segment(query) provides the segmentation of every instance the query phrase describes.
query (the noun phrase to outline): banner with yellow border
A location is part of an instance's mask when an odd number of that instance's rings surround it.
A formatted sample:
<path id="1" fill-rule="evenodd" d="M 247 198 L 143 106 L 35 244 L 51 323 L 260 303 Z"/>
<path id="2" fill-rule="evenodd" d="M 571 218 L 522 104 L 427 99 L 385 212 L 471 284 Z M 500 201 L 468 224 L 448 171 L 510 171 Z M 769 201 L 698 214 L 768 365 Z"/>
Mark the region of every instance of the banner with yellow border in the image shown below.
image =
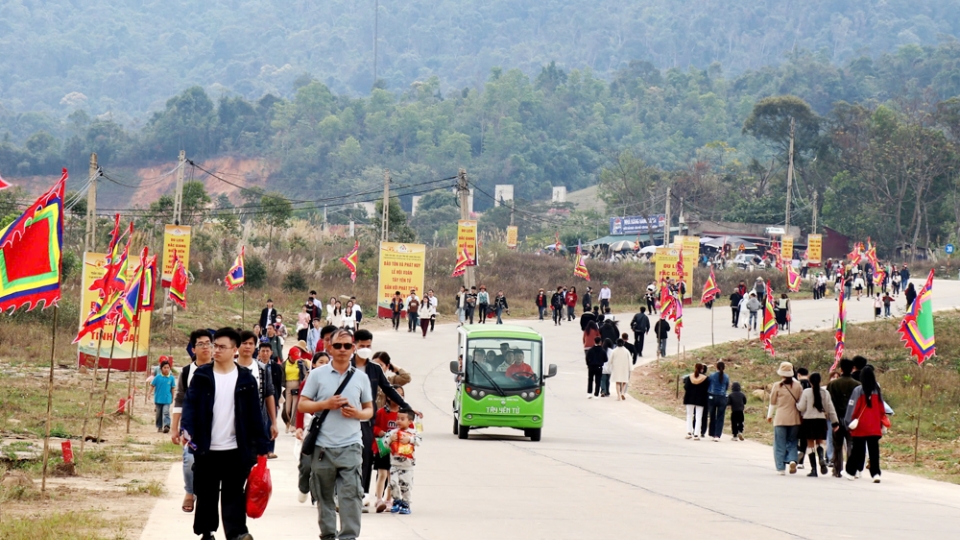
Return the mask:
<path id="1" fill-rule="evenodd" d="M 172 278 L 174 251 L 183 263 L 185 269 L 189 270 L 190 249 L 191 241 L 191 227 L 180 225 L 165 225 L 163 244 L 162 266 L 161 277 L 161 286 L 168 289 Z"/>
<path id="2" fill-rule="evenodd" d="M 822 234 L 809 234 L 807 242 L 808 245 L 807 250 L 807 258 L 808 266 L 819 266 L 822 262 Z"/>
<path id="3" fill-rule="evenodd" d="M 417 297 L 424 298 L 424 282 L 426 246 L 422 244 L 416 244 L 389 242 L 380 242 L 377 302 L 379 317 L 389 318 L 393 315 L 390 306 L 391 300 L 398 290 L 405 299 L 410 293 L 411 289 L 416 289 Z"/>
<path id="4" fill-rule="evenodd" d="M 506 244 L 509 249 L 516 249 L 518 245 L 518 226 L 508 226 L 506 230 Z"/>
<path id="5" fill-rule="evenodd" d="M 457 243 L 457 254 L 461 253 L 465 247 L 467 252 L 475 263 L 474 265 L 479 265 L 477 245 L 477 220 L 458 220 Z"/>
<path id="6" fill-rule="evenodd" d="M 135 371 L 147 371 L 150 337 L 151 312 L 141 312 L 138 338 L 137 359 L 133 361 L 133 347 L 134 343 L 132 339 L 112 346 L 115 330 L 115 324 L 107 324 L 103 328 L 85 335 L 78 344 L 78 364 L 92 367 L 96 361 L 98 341 L 102 331 L 103 339 L 100 350 L 100 368 L 111 366 L 113 370 L 130 371 L 132 366 Z M 98 291 L 89 289 L 94 281 L 105 274 L 106 254 L 86 252 L 83 258 L 80 321 L 81 326 L 95 304 L 99 300 Z M 140 256 L 129 255 L 128 278 L 132 278 L 134 272 L 139 262 Z M 113 351 L 111 362 L 111 347 Z"/>
<path id="7" fill-rule="evenodd" d="M 794 244 L 794 240 L 792 236 L 783 236 L 781 243 L 781 256 L 785 264 L 792 264 L 791 262 L 793 258 Z"/>
<path id="8" fill-rule="evenodd" d="M 677 236 L 674 240 L 674 247 L 678 247 L 683 250 L 684 266 L 685 275 L 684 280 L 686 292 L 684 296 L 684 304 L 691 304 L 693 297 L 693 277 L 694 269 L 699 265 L 700 243 L 700 236 Z"/>

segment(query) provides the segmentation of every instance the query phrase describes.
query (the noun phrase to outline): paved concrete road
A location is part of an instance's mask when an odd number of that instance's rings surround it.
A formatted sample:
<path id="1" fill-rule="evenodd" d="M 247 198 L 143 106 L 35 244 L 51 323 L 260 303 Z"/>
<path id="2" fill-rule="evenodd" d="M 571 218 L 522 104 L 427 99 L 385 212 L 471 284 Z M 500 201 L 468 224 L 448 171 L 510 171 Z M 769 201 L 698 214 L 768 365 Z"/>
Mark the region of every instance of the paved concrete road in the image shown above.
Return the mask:
<path id="1" fill-rule="evenodd" d="M 428 539 L 433 540 L 655 538 L 841 538 L 955 538 L 960 526 L 960 487 L 886 472 L 880 485 L 824 477 L 776 476 L 770 448 L 756 443 L 685 441 L 683 422 L 631 400 L 585 399 L 585 377 L 579 327 L 572 323 L 561 326 L 533 321 L 525 323 L 543 333 L 547 340 L 545 362 L 559 365 L 559 375 L 548 382 L 546 422 L 541 442 L 533 443 L 510 430 L 481 430 L 464 442 L 452 434 L 451 402 L 455 385 L 447 367 L 455 352 L 455 326 L 442 325 L 425 340 L 405 332 L 378 332 L 373 347 L 388 350 L 415 379 L 406 389 L 408 400 L 425 413 L 425 435 L 418 456 L 412 516 L 364 515 L 362 538 L 380 540 Z M 281 457 L 271 462 L 275 493 L 264 518 L 248 522 L 257 540 L 318 538 L 315 508 L 296 503 L 294 439 L 283 434 L 277 450 Z M 154 507 L 141 540 L 191 538 L 192 516 L 181 513 L 182 483 L 177 465 L 167 481 L 168 494 Z M 793 303 L 793 331 L 831 326 L 835 309 L 834 300 L 808 301 Z M 688 350 L 710 344 L 710 312 L 691 307 L 684 312 L 683 346 Z M 934 302 L 937 308 L 960 307 L 960 282 L 936 282 Z M 728 307 L 716 308 L 716 342 L 745 338 L 746 330 L 730 328 Z M 853 300 L 848 307 L 851 321 L 872 320 L 872 304 Z M 654 348 L 649 344 L 644 352 L 649 361 Z M 676 352 L 676 342 L 669 343 L 669 352 Z"/>

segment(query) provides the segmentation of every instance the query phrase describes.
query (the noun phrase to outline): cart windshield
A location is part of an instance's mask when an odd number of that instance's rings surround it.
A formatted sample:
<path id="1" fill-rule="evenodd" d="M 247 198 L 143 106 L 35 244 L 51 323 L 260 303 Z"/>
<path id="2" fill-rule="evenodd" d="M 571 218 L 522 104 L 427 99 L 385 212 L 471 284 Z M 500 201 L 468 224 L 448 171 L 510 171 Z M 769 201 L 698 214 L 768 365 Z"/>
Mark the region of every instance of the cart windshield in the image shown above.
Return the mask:
<path id="1" fill-rule="evenodd" d="M 503 390 L 513 390 L 536 387 L 540 385 L 542 370 L 542 360 L 541 356 L 542 346 L 541 342 L 512 338 L 480 338 L 468 340 L 467 347 L 468 359 L 466 368 L 467 380 L 473 384 L 486 387 L 498 387 Z"/>

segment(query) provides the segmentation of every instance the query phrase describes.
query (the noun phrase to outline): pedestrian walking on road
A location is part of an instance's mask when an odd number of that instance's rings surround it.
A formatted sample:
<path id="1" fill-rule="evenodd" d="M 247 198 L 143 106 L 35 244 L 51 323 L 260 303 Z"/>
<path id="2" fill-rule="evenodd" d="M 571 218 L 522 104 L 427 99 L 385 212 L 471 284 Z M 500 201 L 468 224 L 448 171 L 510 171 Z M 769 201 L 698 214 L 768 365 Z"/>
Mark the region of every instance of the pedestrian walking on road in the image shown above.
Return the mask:
<path id="1" fill-rule="evenodd" d="M 415 457 L 415 448 L 421 443 L 421 438 L 414 426 L 415 413 L 408 409 L 401 409 L 397 416 L 397 427 L 386 434 L 385 439 L 390 449 L 390 488 L 394 503 L 391 513 L 397 513 L 408 516 L 411 512 L 412 489 L 414 481 Z"/>
<path id="2" fill-rule="evenodd" d="M 638 356 L 642 356 L 642 352 L 645 335 L 649 333 L 651 326 L 646 312 L 646 308 L 641 305 L 639 313 L 635 314 L 630 324 L 632 330 L 635 338 L 634 345 L 633 363 L 635 364 Z"/>
<path id="3" fill-rule="evenodd" d="M 537 296 L 535 298 L 535 304 L 538 310 L 539 320 L 542 322 L 544 319 L 545 312 L 548 304 L 548 300 L 543 289 L 539 289 Z"/>
<path id="4" fill-rule="evenodd" d="M 562 293 L 562 287 L 558 286 L 555 292 L 551 297 L 552 316 L 554 324 L 558 326 L 561 325 L 563 318 L 563 312 L 565 305 L 564 295 Z"/>
<path id="5" fill-rule="evenodd" d="M 494 303 L 494 308 L 497 320 L 495 324 L 503 324 L 502 319 L 502 315 L 505 310 L 509 316 L 509 309 L 508 305 L 507 300 L 502 290 L 500 290 L 495 298 Z"/>
<path id="6" fill-rule="evenodd" d="M 827 385 L 827 389 L 830 394 L 837 416 L 842 419 L 846 416 L 847 404 L 853 392 L 860 384 L 851 374 L 854 368 L 854 362 L 847 358 L 842 358 L 839 363 L 840 373 L 839 377 Z M 832 435 L 833 439 L 833 477 L 841 477 L 844 461 L 843 457 L 845 448 L 849 460 L 852 440 L 844 422 L 839 422 Z"/>
<path id="7" fill-rule="evenodd" d="M 836 411 L 827 389 L 821 387 L 821 375 L 815 372 L 809 375 L 810 387 L 804 390 L 797 404 L 802 419 L 799 437 L 807 441 L 806 447 L 809 451 L 809 463 L 811 471 L 807 476 L 812 477 L 818 477 L 817 464 L 819 464 L 821 474 L 827 475 L 827 463 L 824 453 L 823 443 L 828 435 L 828 420 L 833 426 L 837 426 L 838 422 Z"/>
<path id="8" fill-rule="evenodd" d="M 593 308 L 592 299 L 592 288 L 588 286 L 584 295 L 582 299 L 582 307 L 584 313 L 590 312 Z"/>
<path id="9" fill-rule="evenodd" d="M 671 327 L 665 318 L 659 318 L 654 327 L 654 332 L 657 338 L 659 355 L 661 357 L 666 357 L 667 353 L 666 354 L 667 341 Z"/>
<path id="10" fill-rule="evenodd" d="M 651 314 L 656 313 L 656 288 L 654 284 L 649 284 L 646 289 L 644 296 L 647 311 Z"/>
<path id="11" fill-rule="evenodd" d="M 749 313 L 749 317 L 747 325 L 747 328 L 753 331 L 757 330 L 758 313 L 762 306 L 759 296 L 753 291 L 751 291 L 749 296 L 745 302 L 745 306 Z"/>
<path id="12" fill-rule="evenodd" d="M 484 285 L 480 285 L 479 291 L 477 295 L 477 303 L 479 322 L 481 324 L 485 324 L 488 316 L 490 301 L 490 297 Z"/>
<path id="13" fill-rule="evenodd" d="M 569 322 L 575 320 L 575 308 L 577 304 L 578 296 L 576 291 L 576 287 L 571 287 L 566 296 L 565 301 L 567 309 L 567 321 Z"/>
<path id="14" fill-rule="evenodd" d="M 731 409 L 731 428 L 733 440 L 738 440 L 743 441 L 744 423 L 745 419 L 744 414 L 745 408 L 747 401 L 747 397 L 741 390 L 741 386 L 739 382 L 733 382 L 731 388 L 732 390 L 728 397 L 728 402 Z"/>
<path id="15" fill-rule="evenodd" d="M 419 308 L 418 315 L 423 338 L 425 339 L 433 317 L 435 314 L 435 309 L 432 304 L 432 302 L 424 301 Z M 485 322 L 485 308 L 484 310 L 484 314 L 481 318 L 481 323 Z"/>
<path id="16" fill-rule="evenodd" d="M 155 388 L 154 397 L 156 417 L 156 427 L 158 432 L 169 433 L 171 423 L 170 412 L 176 380 L 171 373 L 171 366 L 169 362 L 163 361 L 160 365 L 160 374 L 154 377 L 150 384 Z"/>
<path id="17" fill-rule="evenodd" d="M 726 364 L 722 361 L 718 361 L 716 365 L 717 371 L 708 377 L 708 398 L 707 411 L 709 424 L 708 429 L 711 438 L 716 442 L 720 441 L 722 434 L 725 417 L 725 413 L 727 402 L 727 391 L 729 387 L 729 378 L 724 372 Z"/>
<path id="18" fill-rule="evenodd" d="M 879 483 L 881 474 L 879 447 L 879 442 L 885 429 L 891 426 L 886 413 L 880 387 L 877 383 L 873 367 L 868 365 L 861 372 L 861 385 L 854 389 L 848 402 L 844 422 L 848 428 L 852 437 L 852 448 L 845 472 L 845 477 L 851 480 L 855 479 L 857 474 L 863 467 L 866 454 L 869 453 L 869 470 L 874 483 Z"/>
<path id="19" fill-rule="evenodd" d="M 408 318 L 408 332 L 415 332 L 419 325 L 419 315 L 420 301 L 416 294 L 415 289 L 412 289 L 409 296 L 406 299 L 407 314 Z"/>
<path id="20" fill-rule="evenodd" d="M 594 345 L 586 352 L 586 363 L 588 371 L 588 382 L 587 386 L 588 400 L 599 396 L 600 392 L 602 372 L 603 365 L 607 362 L 607 355 L 606 351 L 601 345 L 601 339 L 597 331 L 597 337 L 594 338 Z"/>
<path id="21" fill-rule="evenodd" d="M 701 427 L 704 410 L 708 398 L 706 381 L 707 377 L 703 374 L 704 370 L 704 365 L 698 362 L 693 373 L 684 377 L 684 395 L 683 400 L 686 410 L 687 433 L 686 438 L 689 439 L 700 440 L 699 428 Z"/>
<path id="22" fill-rule="evenodd" d="M 608 363 L 610 364 L 610 380 L 615 386 L 618 400 L 626 400 L 627 391 L 630 380 L 632 361 L 630 352 L 624 339 L 620 338 L 617 342 L 617 347 L 612 350 Z"/>
<path id="23" fill-rule="evenodd" d="M 318 416 L 310 426 L 319 426 L 311 456 L 311 476 L 317 500 L 321 538 L 339 538 L 354 539 L 360 536 L 363 489 L 361 479 L 361 467 L 363 460 L 363 435 L 360 425 L 373 417 L 373 398 L 370 381 L 363 369 L 352 367 L 350 361 L 354 348 L 351 332 L 341 329 L 332 334 L 331 341 L 332 362 L 311 371 L 303 390 L 299 407 L 300 411 Z M 340 530 L 336 530 L 339 510 Z"/>
<path id="24" fill-rule="evenodd" d="M 395 295 L 392 299 L 390 305 L 393 330 L 398 331 L 403 310 L 405 306 L 404 301 L 401 295 L 400 291 L 395 291 Z"/>
<path id="25" fill-rule="evenodd" d="M 182 417 L 183 436 L 192 446 L 195 457 L 194 470 L 194 487 L 196 495 L 196 509 L 193 531 L 204 540 L 212 540 L 219 526 L 218 503 L 222 510 L 223 528 L 228 539 L 253 540 L 246 527 L 246 509 L 244 489 L 249 473 L 259 456 L 266 457 L 268 438 L 262 417 L 256 380 L 250 369 L 238 366 L 234 361 L 240 342 L 240 335 L 234 328 L 222 328 L 214 334 L 214 362 L 198 367 L 192 382 L 188 389 Z"/>
<path id="26" fill-rule="evenodd" d="M 182 408 L 186 400 L 186 394 L 196 372 L 197 367 L 211 363 L 213 356 L 212 332 L 206 329 L 197 329 L 190 334 L 190 344 L 195 354 L 195 361 L 183 368 L 178 379 L 172 409 L 171 439 L 173 443 L 182 446 L 183 473 L 185 496 L 182 505 L 182 510 L 187 513 L 193 512 L 195 503 L 194 478 L 193 466 L 195 460 L 194 455 L 189 446 L 181 437 L 180 420 L 182 413 Z"/>
<path id="27" fill-rule="evenodd" d="M 608 285 L 608 282 L 604 281 L 601 289 L 598 296 L 601 310 L 605 311 L 610 308 L 612 296 L 612 292 Z"/>
<path id="28" fill-rule="evenodd" d="M 610 397 L 610 388 L 611 370 L 612 366 L 611 357 L 615 348 L 615 342 L 608 338 L 603 339 L 603 346 L 606 353 L 607 360 L 603 365 L 601 371 L 601 390 L 600 397 Z M 603 329 L 601 329 L 601 334 L 603 334 Z"/>
<path id="29" fill-rule="evenodd" d="M 732 318 L 732 327 L 737 328 L 739 324 L 739 321 L 743 296 L 739 291 L 739 289 L 735 289 L 733 293 L 729 296 Z"/>
<path id="30" fill-rule="evenodd" d="M 794 374 L 792 363 L 782 361 L 776 373 L 783 379 L 774 384 L 771 390 L 770 404 L 767 415 L 767 423 L 772 422 L 774 426 L 774 443 L 773 448 L 776 470 L 781 475 L 785 474 L 785 469 L 789 466 L 790 474 L 795 474 L 797 469 L 798 439 L 801 418 L 797 405 L 802 393 L 802 386 L 793 378 Z"/>
<path id="31" fill-rule="evenodd" d="M 914 301 L 917 296 L 917 293 L 913 284 L 914 283 L 908 283 L 904 292 L 906 303 L 905 310 L 909 311 Z"/>

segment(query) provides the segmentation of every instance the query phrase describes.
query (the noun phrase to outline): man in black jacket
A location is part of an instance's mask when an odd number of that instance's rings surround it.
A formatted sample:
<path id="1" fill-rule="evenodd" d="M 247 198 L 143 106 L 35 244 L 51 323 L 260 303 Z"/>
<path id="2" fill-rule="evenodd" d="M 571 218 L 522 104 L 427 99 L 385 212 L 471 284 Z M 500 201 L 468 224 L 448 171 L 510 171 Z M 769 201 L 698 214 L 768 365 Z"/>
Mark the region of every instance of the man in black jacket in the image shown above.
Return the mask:
<path id="1" fill-rule="evenodd" d="M 212 540 L 219 524 L 218 499 L 222 503 L 224 529 L 228 540 L 254 540 L 247 530 L 244 487 L 250 471 L 259 456 L 266 456 L 268 439 L 261 412 L 257 382 L 250 370 L 237 365 L 234 360 L 240 341 L 239 333 L 234 328 L 222 328 L 214 334 L 214 363 L 197 367 L 184 404 L 181 429 L 195 456 L 194 471 L 194 489 L 197 497 L 194 532 L 204 540 Z"/>
<path id="2" fill-rule="evenodd" d="M 262 333 L 266 336 L 266 329 L 268 325 L 274 325 L 276 322 L 277 312 L 274 308 L 272 299 L 268 299 L 265 307 L 261 312 L 259 322 Z"/>
<path id="3" fill-rule="evenodd" d="M 638 356 L 642 356 L 642 352 L 645 335 L 650 331 L 650 324 L 648 316 L 646 314 L 646 307 L 641 306 L 639 313 L 635 314 L 630 325 L 634 333 L 635 342 L 634 340 L 633 363 L 635 364 Z"/>
<path id="4" fill-rule="evenodd" d="M 666 350 L 667 341 L 671 327 L 665 318 L 660 318 L 654 326 L 654 331 L 658 341 L 658 349 L 660 357 L 664 357 L 667 355 Z"/>
<path id="5" fill-rule="evenodd" d="M 551 304 L 553 319 L 555 325 L 560 325 L 563 318 L 563 309 L 565 304 L 562 292 L 562 287 L 558 286 L 555 293 L 554 292 L 551 298 Z"/>
<path id="6" fill-rule="evenodd" d="M 589 322 L 595 322 L 597 318 L 597 314 L 589 311 L 590 310 L 585 310 L 580 319 L 580 323 L 581 331 L 586 331 Z"/>
<path id="7" fill-rule="evenodd" d="M 607 359 L 607 355 L 606 351 L 601 345 L 601 338 L 597 337 L 594 341 L 594 346 L 589 349 L 586 354 L 586 363 L 588 370 L 588 383 L 587 390 L 589 399 L 599 396 L 600 390 L 600 384 L 602 373 L 602 368 Z"/>
<path id="8" fill-rule="evenodd" d="M 599 327 L 602 339 L 609 339 L 612 343 L 616 343 L 620 336 L 620 333 L 616 321 L 611 318 L 607 318 L 603 322 Z"/>
<path id="9" fill-rule="evenodd" d="M 396 391 L 377 362 L 369 361 L 373 356 L 372 346 L 373 334 L 368 330 L 362 329 L 355 332 L 354 339 L 356 345 L 355 352 L 351 362 L 358 370 L 363 370 L 370 382 L 373 403 L 377 402 L 378 393 L 382 390 L 390 401 L 399 405 L 401 410 L 414 410 Z M 362 484 L 365 498 L 362 513 L 368 513 L 368 505 L 378 497 L 369 497 L 373 469 L 374 459 L 372 448 L 374 440 L 373 433 L 373 425 L 376 419 L 376 410 L 373 418 L 361 423 L 363 441 Z M 414 411 L 418 416 L 423 417 L 420 412 Z"/>

